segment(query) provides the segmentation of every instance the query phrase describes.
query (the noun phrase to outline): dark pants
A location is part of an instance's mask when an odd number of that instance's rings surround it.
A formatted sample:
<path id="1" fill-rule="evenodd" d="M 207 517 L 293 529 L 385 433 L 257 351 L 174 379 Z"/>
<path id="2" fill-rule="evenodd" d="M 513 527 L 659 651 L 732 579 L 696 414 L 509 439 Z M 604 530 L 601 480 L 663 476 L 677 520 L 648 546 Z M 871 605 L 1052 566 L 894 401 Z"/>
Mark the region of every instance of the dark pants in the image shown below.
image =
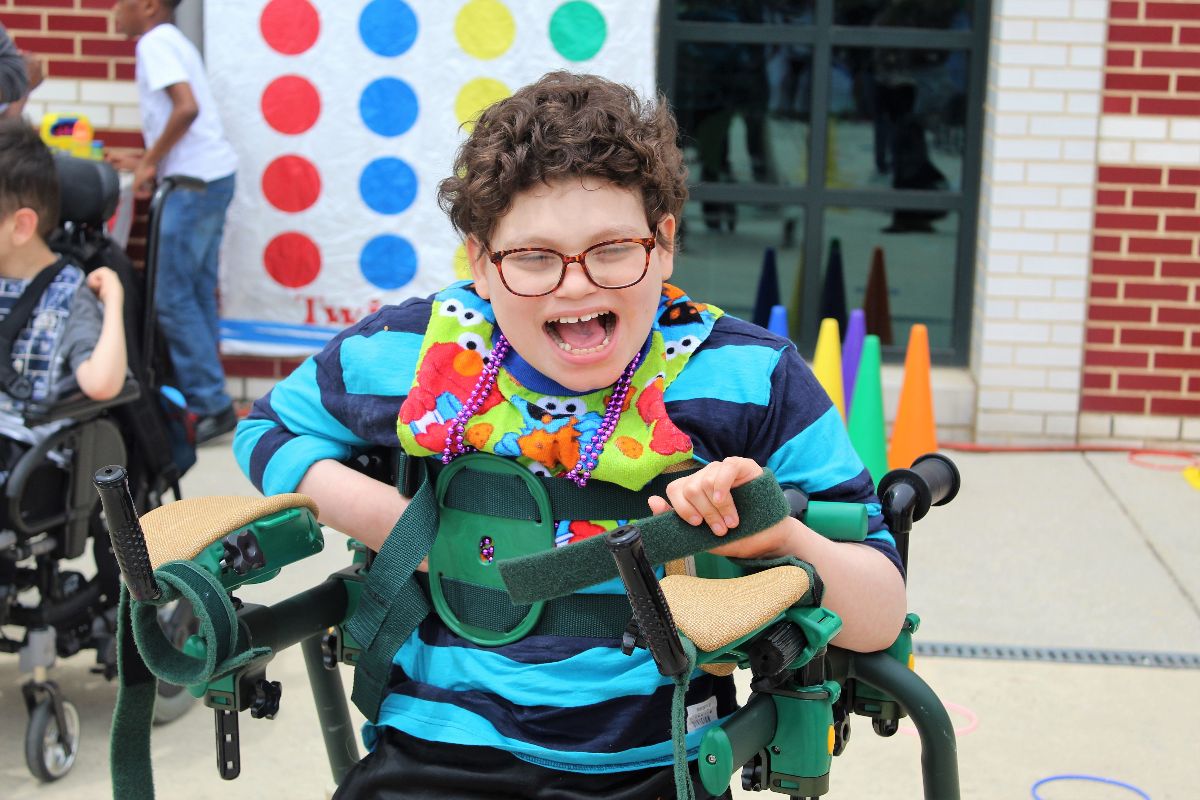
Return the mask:
<path id="1" fill-rule="evenodd" d="M 492 748 L 434 743 L 416 739 L 390 728 L 381 728 L 377 747 L 348 773 L 334 796 L 334 800 L 546 800 L 675 800 L 673 770 L 669 767 L 618 773 L 578 773 L 548 769 L 521 760 L 503 751 Z M 728 791 L 714 799 L 699 782 L 693 763 L 692 774 L 698 800 L 731 800 Z"/>

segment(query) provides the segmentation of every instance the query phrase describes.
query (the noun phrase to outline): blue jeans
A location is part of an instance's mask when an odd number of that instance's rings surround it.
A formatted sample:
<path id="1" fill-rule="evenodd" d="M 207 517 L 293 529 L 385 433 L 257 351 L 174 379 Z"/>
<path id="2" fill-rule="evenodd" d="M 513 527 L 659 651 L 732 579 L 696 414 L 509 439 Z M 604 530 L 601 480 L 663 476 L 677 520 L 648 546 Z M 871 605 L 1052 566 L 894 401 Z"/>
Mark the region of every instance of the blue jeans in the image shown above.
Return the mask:
<path id="1" fill-rule="evenodd" d="M 234 194 L 235 175 L 209 182 L 202 191 L 177 189 L 168 196 L 162 211 L 161 235 L 157 263 L 158 272 L 155 296 L 157 315 L 175 368 L 177 388 L 183 393 L 190 411 L 202 416 L 216 413 L 230 406 L 232 401 L 226 392 L 225 377 L 219 356 L 219 326 L 217 308 L 218 259 L 227 209 Z"/>

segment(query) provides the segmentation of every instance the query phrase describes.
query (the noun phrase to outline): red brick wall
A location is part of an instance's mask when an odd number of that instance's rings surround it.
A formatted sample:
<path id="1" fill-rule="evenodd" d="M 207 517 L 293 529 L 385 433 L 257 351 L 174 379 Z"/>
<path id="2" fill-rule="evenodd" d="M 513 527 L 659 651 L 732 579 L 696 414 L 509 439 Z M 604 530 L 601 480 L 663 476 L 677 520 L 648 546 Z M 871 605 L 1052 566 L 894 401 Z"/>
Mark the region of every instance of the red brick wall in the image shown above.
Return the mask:
<path id="1" fill-rule="evenodd" d="M 1200 116 L 1200 1 L 1155 2 L 1144 0 L 1115 0 L 1111 4 L 1103 104 L 1104 113 L 1118 114 L 1173 115 Z"/>
<path id="2" fill-rule="evenodd" d="M 1081 407 L 1084 412 L 1200 416 L 1200 166 L 1118 165 L 1099 166 L 1096 196 L 1095 228 Z M 1177 119 L 1200 117 L 1200 2 L 1141 2 L 1111 3 L 1103 105 L 1105 114 Z"/>

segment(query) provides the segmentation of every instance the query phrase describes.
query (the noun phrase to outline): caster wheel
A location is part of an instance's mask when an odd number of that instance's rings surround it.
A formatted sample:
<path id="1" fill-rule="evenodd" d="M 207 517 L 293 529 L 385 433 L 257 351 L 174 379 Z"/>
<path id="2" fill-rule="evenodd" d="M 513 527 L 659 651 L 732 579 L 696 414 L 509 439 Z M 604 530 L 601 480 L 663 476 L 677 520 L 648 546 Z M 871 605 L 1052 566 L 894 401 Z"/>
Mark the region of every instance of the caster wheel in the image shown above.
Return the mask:
<path id="1" fill-rule="evenodd" d="M 872 720 L 872 726 L 875 733 L 882 737 L 889 737 L 894 735 L 899 730 L 899 720 L 891 719 L 880 719 L 876 718 Z"/>
<path id="2" fill-rule="evenodd" d="M 198 623 L 189 603 L 177 601 L 159 608 L 159 622 L 167 637 L 177 650 L 182 650 L 184 644 L 190 636 L 198 630 Z M 181 717 L 195 704 L 195 699 L 184 687 L 158 681 L 153 716 L 153 725 L 163 725 Z"/>
<path id="3" fill-rule="evenodd" d="M 53 701 L 46 697 L 33 708 L 28 725 L 25 740 L 25 755 L 28 769 L 41 782 L 51 782 L 60 778 L 70 770 L 77 755 L 80 737 L 80 728 L 78 711 L 72 703 L 64 700 L 62 704 L 66 730 L 61 732 L 55 715 Z"/>

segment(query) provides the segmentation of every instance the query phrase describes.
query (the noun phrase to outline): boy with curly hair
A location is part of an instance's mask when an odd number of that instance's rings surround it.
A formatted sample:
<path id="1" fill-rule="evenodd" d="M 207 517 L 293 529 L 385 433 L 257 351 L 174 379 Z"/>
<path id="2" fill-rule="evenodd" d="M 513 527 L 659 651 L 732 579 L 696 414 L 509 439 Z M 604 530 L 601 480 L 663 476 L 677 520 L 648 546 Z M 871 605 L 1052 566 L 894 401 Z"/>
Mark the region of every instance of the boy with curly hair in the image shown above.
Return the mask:
<path id="1" fill-rule="evenodd" d="M 740 521 L 729 492 L 768 468 L 815 499 L 865 503 L 875 512 L 865 544 L 833 543 L 790 517 L 763 532 L 713 550 L 721 556 L 763 558 L 792 554 L 814 565 L 827 585 L 825 604 L 845 620 L 837 644 L 870 652 L 892 644 L 905 613 L 904 581 L 894 543 L 882 524 L 870 479 L 850 445 L 840 417 L 790 342 L 690 298 L 671 284 L 677 228 L 688 190 L 675 122 L 662 97 L 647 103 L 628 87 L 597 77 L 556 71 L 484 111 L 459 152 L 451 176 L 440 184 L 440 202 L 466 243 L 472 278 L 426 298 L 383 309 L 343 333 L 257 403 L 235 438 L 235 453 L 248 476 L 266 494 L 296 490 L 315 497 L 326 523 L 388 556 L 392 526 L 410 503 L 393 488 L 350 469 L 344 462 L 371 446 L 396 447 L 439 468 L 474 450 L 509 459 L 537 474 L 589 488 L 609 484 L 645 494 L 646 512 L 673 509 L 686 521 L 724 535 Z M 484 647 L 460 635 L 438 614 L 429 614 L 392 658 L 388 694 L 366 735 L 373 751 L 343 780 L 337 798 L 499 798 L 640 800 L 675 797 L 668 725 L 672 688 L 644 649 L 622 655 L 619 634 L 589 630 L 532 634 L 508 644 Z M 697 671 L 687 691 L 687 747 L 693 752 L 707 727 L 736 710 L 732 679 Z M 564 546 L 614 528 L 619 520 L 555 519 L 552 546 Z M 696 464 L 705 465 L 667 484 L 663 497 L 646 491 L 653 480 Z M 619 581 L 609 581 L 583 594 L 624 596 Z"/>

